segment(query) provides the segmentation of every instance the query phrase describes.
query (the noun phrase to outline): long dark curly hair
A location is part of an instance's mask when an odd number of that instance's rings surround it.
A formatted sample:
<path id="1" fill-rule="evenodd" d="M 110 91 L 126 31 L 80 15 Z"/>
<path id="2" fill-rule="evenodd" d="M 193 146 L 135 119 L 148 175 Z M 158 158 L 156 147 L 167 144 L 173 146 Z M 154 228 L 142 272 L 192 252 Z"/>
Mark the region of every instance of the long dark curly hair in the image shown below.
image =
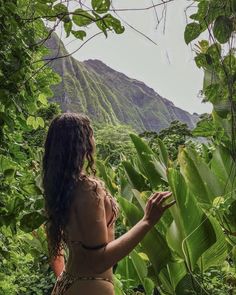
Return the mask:
<path id="1" fill-rule="evenodd" d="M 44 147 L 45 149 L 43 157 L 43 184 L 45 203 L 45 210 L 47 219 L 46 224 L 46 230 L 48 241 L 49 257 L 55 257 L 60 255 L 61 249 L 65 247 L 63 231 L 68 220 L 69 208 L 72 201 L 72 191 L 78 180 L 86 176 L 83 170 L 84 163 L 87 159 L 86 171 L 88 175 L 92 173 L 95 177 L 96 171 L 94 165 L 94 160 L 93 155 L 94 151 L 93 132 L 89 119 L 86 115 L 73 113 L 63 113 L 52 120 L 49 127 Z"/>

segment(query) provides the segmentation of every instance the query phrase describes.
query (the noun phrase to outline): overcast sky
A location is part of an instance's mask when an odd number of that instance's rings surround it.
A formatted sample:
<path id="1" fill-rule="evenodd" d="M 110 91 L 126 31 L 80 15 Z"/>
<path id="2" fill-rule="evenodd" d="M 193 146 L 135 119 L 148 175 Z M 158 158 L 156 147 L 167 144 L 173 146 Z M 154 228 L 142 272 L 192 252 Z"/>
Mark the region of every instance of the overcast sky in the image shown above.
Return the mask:
<path id="1" fill-rule="evenodd" d="M 131 25 L 151 38 L 157 45 L 148 40 L 140 34 L 126 25 L 126 29 L 124 33 L 120 35 L 109 33 L 107 40 L 103 34 L 96 37 L 85 45 L 72 56 L 81 61 L 89 59 L 99 59 L 112 68 L 123 73 L 132 78 L 140 80 L 154 89 L 162 96 L 170 100 L 177 106 L 192 113 L 195 112 L 202 113 L 211 111 L 211 105 L 201 103 L 201 98 L 198 94 L 202 87 L 203 71 L 197 68 L 194 62 L 194 52 L 192 52 L 191 47 L 186 45 L 184 41 L 184 29 L 186 25 L 186 19 L 184 10 L 189 3 L 187 0 L 176 0 L 168 4 L 165 25 L 165 34 L 163 34 L 163 20 L 157 29 L 157 19 L 155 11 L 153 9 L 142 11 L 125 11 L 119 12 L 120 17 Z M 116 0 L 112 2 L 116 8 L 143 8 L 153 5 L 151 0 Z M 57 32 L 61 37 L 69 53 L 75 50 L 83 43 L 79 40 L 72 37 L 65 38 L 58 27 Z M 87 29 L 88 37 L 97 32 L 95 24 Z M 159 6 L 156 9 L 160 19 L 163 11 L 163 6 Z M 155 4 L 162 1 L 153 1 Z M 85 4 L 91 1 L 83 1 Z"/>

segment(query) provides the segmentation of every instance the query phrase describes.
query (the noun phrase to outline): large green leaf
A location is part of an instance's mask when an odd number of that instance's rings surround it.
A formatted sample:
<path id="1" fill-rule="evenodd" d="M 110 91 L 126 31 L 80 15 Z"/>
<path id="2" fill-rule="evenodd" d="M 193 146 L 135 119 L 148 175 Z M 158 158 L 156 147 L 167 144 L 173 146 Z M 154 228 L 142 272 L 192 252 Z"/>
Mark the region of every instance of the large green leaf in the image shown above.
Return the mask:
<path id="1" fill-rule="evenodd" d="M 147 267 L 145 262 L 137 252 L 138 251 L 133 250 L 130 254 L 131 259 L 134 267 L 136 271 L 140 281 L 144 287 L 147 295 L 152 295 L 152 293 L 154 285 L 151 280 L 149 281 L 145 280 L 147 277 L 148 272 Z"/>
<path id="2" fill-rule="evenodd" d="M 129 181 L 128 181 L 124 171 L 120 171 L 119 175 L 120 185 L 120 195 L 125 198 L 129 200 L 130 201 L 132 201 L 133 196 L 132 189 L 133 188 Z"/>
<path id="3" fill-rule="evenodd" d="M 158 141 L 158 145 L 159 149 L 160 159 L 167 168 L 168 165 L 169 157 L 168 152 L 163 142 L 159 137 L 157 140 Z"/>
<path id="4" fill-rule="evenodd" d="M 152 280 L 147 278 L 148 274 L 148 271 L 146 263 L 144 259 L 139 254 L 135 249 L 131 253 L 119 262 L 115 273 L 120 275 L 123 282 L 124 286 L 126 289 L 130 289 L 136 287 L 141 284 L 143 285 L 147 295 L 152 295 L 152 293 L 154 286 Z"/>
<path id="5" fill-rule="evenodd" d="M 124 167 L 129 180 L 130 184 L 132 184 L 133 188 L 138 189 L 136 190 L 141 191 L 148 190 L 149 188 L 143 175 L 136 171 L 134 167 L 131 163 L 127 161 L 123 161 L 122 163 Z"/>
<path id="6" fill-rule="evenodd" d="M 218 266 L 222 264 L 225 260 L 227 256 L 227 245 L 224 234 L 221 227 L 216 219 L 212 217 L 209 217 L 210 220 L 216 234 L 216 241 L 211 247 L 207 249 L 199 259 L 198 264 L 201 270 L 204 271 L 213 266 Z"/>
<path id="7" fill-rule="evenodd" d="M 161 178 L 163 181 L 168 182 L 167 179 L 166 170 L 166 166 L 154 156 L 153 155 L 152 160 L 156 170 L 161 177 Z"/>
<path id="8" fill-rule="evenodd" d="M 189 273 L 187 273 L 179 282 L 177 286 L 174 294 L 177 295 L 190 295 L 194 294 L 199 295 L 207 295 L 211 294 L 213 295 L 213 293 L 210 293 L 206 291 L 204 287 L 197 281 L 193 274 Z"/>
<path id="9" fill-rule="evenodd" d="M 178 284 L 185 276 L 187 273 L 186 265 L 185 265 L 183 261 L 179 260 L 181 261 L 170 262 L 165 268 L 164 267 L 160 273 L 159 277 L 162 284 L 165 290 L 168 290 L 169 293 L 167 294 L 176 294 L 175 291 Z"/>
<path id="10" fill-rule="evenodd" d="M 151 263 L 157 275 L 161 270 L 162 268 L 166 266 L 171 259 L 171 252 L 165 239 L 161 233 L 154 227 L 147 233 L 141 242 L 143 248 Z M 121 197 L 118 197 L 119 203 L 130 225 L 133 226 L 141 219 L 143 215 L 142 211 L 138 209 L 135 205 L 131 203 L 127 200 Z"/>
<path id="11" fill-rule="evenodd" d="M 99 174 L 105 182 L 111 193 L 114 194 L 117 192 L 117 187 L 115 183 L 114 183 L 112 179 L 112 175 L 111 175 L 113 171 L 112 172 L 111 167 L 109 170 L 108 166 L 106 167 L 102 161 L 97 160 L 96 163 L 97 169 L 98 167 Z"/>
<path id="12" fill-rule="evenodd" d="M 184 232 L 182 232 L 181 224 L 178 221 L 178 217 L 180 221 L 180 217 L 181 219 L 180 213 L 176 207 L 176 209 L 172 208 L 174 209 L 171 209 L 173 215 L 175 219 L 176 220 L 173 220 L 167 232 L 166 236 L 168 244 L 172 250 L 176 252 L 179 256 L 183 258 L 185 257 L 184 254 L 182 246 L 182 242 L 184 239 Z"/>
<path id="13" fill-rule="evenodd" d="M 147 191 L 139 192 L 138 190 L 132 189 L 132 191 L 140 206 L 140 209 L 141 207 L 143 211 L 144 211 L 146 204 L 146 202 L 148 198 L 151 194 L 152 193 L 151 191 Z"/>
<path id="14" fill-rule="evenodd" d="M 133 263 L 133 262 L 130 255 L 129 255 L 125 257 L 120 261 L 119 261 L 118 265 L 116 269 L 116 274 L 118 274 L 120 275 L 124 285 L 125 289 L 137 287 L 141 282 Z"/>
<path id="15" fill-rule="evenodd" d="M 169 184 L 176 200 L 176 204 L 175 208 L 170 208 L 171 212 L 173 215 L 176 231 L 176 235 L 168 234 L 168 241 L 173 249 L 178 249 L 182 248 L 182 256 L 179 250 L 178 253 L 187 264 L 189 269 L 194 270 L 198 259 L 204 252 L 216 242 L 216 235 L 213 227 L 209 219 L 199 206 L 193 194 L 188 187 L 183 177 L 180 172 L 171 167 L 168 171 L 168 176 Z M 169 229 L 173 231 L 173 226 Z M 181 247 L 179 244 L 181 241 Z"/>
<path id="16" fill-rule="evenodd" d="M 199 157 L 196 151 L 191 148 L 184 148 L 179 152 L 178 159 L 180 164 L 180 168 L 181 172 L 184 176 L 189 187 L 197 197 L 198 201 L 202 203 L 211 205 L 215 197 L 222 195 L 223 189 L 220 184 L 218 179 L 215 174 L 211 171 L 209 167 L 204 161 L 204 160 Z"/>
<path id="17" fill-rule="evenodd" d="M 153 162 L 153 157 L 155 157 L 155 155 L 148 145 L 144 142 L 141 138 L 134 134 L 130 134 L 130 136 L 132 140 L 137 151 L 139 162 L 140 160 L 140 164 L 139 166 L 142 173 L 147 177 L 150 182 L 151 186 L 154 188 L 158 187 L 158 186 L 162 181 L 160 173 L 157 170 Z"/>
<path id="18" fill-rule="evenodd" d="M 166 234 L 166 232 L 170 225 L 173 219 L 169 211 L 170 210 L 167 210 L 159 221 L 155 226 L 161 233 Z M 144 191 L 140 192 L 134 189 L 132 191 L 135 197 L 143 211 L 145 210 L 146 204 L 146 203 L 148 199 L 152 193 L 151 191 Z"/>
<path id="19" fill-rule="evenodd" d="M 216 146 L 216 148 L 213 154 L 212 159 L 210 163 L 211 167 L 211 169 L 218 178 L 219 181 L 224 189 L 224 193 L 232 191 L 236 188 L 236 166 L 234 161 L 230 153 L 230 151 L 221 145 L 220 146 Z"/>
<path id="20" fill-rule="evenodd" d="M 122 289 L 123 288 L 123 284 L 121 282 L 117 277 L 118 276 L 113 276 L 114 280 L 114 284 L 115 294 L 118 295 L 125 295 L 125 294 Z"/>
<path id="21" fill-rule="evenodd" d="M 169 274 L 170 280 L 174 290 L 176 289 L 176 287 L 178 284 L 186 274 L 187 272 L 186 266 L 184 262 L 184 261 L 179 260 L 181 261 L 170 262 L 167 266 L 167 269 Z"/>
<path id="22" fill-rule="evenodd" d="M 166 294 L 170 295 L 168 294 L 176 294 L 174 293 L 175 291 L 171 283 L 171 282 L 169 274 L 167 267 L 166 267 L 162 269 L 158 277 L 160 282 L 157 282 L 162 285 L 166 293 Z"/>
<path id="23" fill-rule="evenodd" d="M 187 273 L 187 269 L 185 264 L 184 261 L 180 260 L 175 261 L 171 262 L 166 266 L 166 267 L 162 269 L 159 275 L 159 278 L 164 289 L 164 290 L 168 292 L 167 294 L 177 294 L 176 292 L 176 288 L 180 281 L 185 277 Z M 179 293 L 179 295 L 183 295 L 181 294 Z"/>

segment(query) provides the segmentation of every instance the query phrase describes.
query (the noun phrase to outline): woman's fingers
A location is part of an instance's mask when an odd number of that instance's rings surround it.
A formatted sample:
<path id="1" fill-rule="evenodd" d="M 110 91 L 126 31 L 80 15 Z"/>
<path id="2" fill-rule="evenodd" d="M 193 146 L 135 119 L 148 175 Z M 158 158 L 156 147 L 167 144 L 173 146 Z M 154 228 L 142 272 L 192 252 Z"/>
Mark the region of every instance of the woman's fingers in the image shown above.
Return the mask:
<path id="1" fill-rule="evenodd" d="M 157 192 L 152 195 L 149 199 L 148 206 L 149 208 L 151 205 L 151 204 L 156 206 L 164 210 L 168 209 L 170 207 L 177 202 L 174 199 L 173 201 L 169 203 L 164 206 L 161 206 L 167 198 L 168 199 L 172 194 L 172 192 L 168 191 L 164 191 L 166 192 Z"/>
<path id="2" fill-rule="evenodd" d="M 157 192 L 152 195 L 149 199 L 150 200 L 156 200 L 162 197 L 162 196 L 166 196 L 164 195 L 168 194 L 172 192 L 166 191 L 164 192 Z"/>
<path id="3" fill-rule="evenodd" d="M 149 198 L 150 202 L 151 201 L 156 198 L 160 195 L 160 192 L 156 192 L 152 194 Z"/>
<path id="4" fill-rule="evenodd" d="M 169 198 L 172 194 L 172 192 L 168 191 L 164 191 L 166 192 L 157 192 L 152 195 L 149 199 L 146 205 L 145 210 L 145 219 L 148 220 L 151 225 L 157 223 L 163 214 L 165 210 L 174 205 L 176 201 L 174 200 L 169 203 L 165 205 L 163 205 L 164 201 Z"/>
<path id="5" fill-rule="evenodd" d="M 167 209 L 176 203 L 176 200 L 174 200 L 164 206 L 162 207 L 165 211 Z"/>
<path id="6" fill-rule="evenodd" d="M 158 205 L 161 204 L 168 198 L 172 195 L 172 192 L 167 192 L 161 196 L 157 199 L 157 203 Z"/>

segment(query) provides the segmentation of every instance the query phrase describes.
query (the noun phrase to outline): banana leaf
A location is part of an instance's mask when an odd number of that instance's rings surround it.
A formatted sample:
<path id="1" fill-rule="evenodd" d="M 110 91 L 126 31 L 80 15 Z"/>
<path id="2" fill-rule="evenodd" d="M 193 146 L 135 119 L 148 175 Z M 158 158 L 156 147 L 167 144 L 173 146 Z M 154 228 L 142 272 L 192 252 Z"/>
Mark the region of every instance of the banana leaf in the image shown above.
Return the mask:
<path id="1" fill-rule="evenodd" d="M 161 233 L 165 235 L 167 230 L 171 224 L 171 223 L 173 219 L 169 211 L 170 210 L 166 210 L 161 218 L 155 226 Z M 143 211 L 145 210 L 146 203 L 148 199 L 152 193 L 151 191 L 146 191 L 140 192 L 134 189 L 132 191 L 135 197 Z"/>
<path id="2" fill-rule="evenodd" d="M 153 157 L 155 157 L 156 156 L 151 149 L 141 138 L 134 134 L 130 134 L 131 139 L 133 142 L 136 149 L 139 161 L 139 167 L 141 172 L 147 177 L 150 182 L 150 183 L 153 188 L 156 188 L 162 183 L 162 179 L 153 162 Z"/>
<path id="3" fill-rule="evenodd" d="M 152 156 L 152 160 L 156 170 L 161 177 L 161 178 L 164 182 L 168 182 L 167 179 L 166 170 L 166 166 L 160 161 L 155 157 L 157 156 Z"/>
<path id="4" fill-rule="evenodd" d="M 117 295 L 126 295 L 123 291 L 123 289 L 122 291 L 123 286 L 122 282 L 117 278 L 118 277 L 114 275 L 113 277 L 114 281 L 114 285 L 115 293 Z"/>
<path id="5" fill-rule="evenodd" d="M 159 155 L 160 159 L 165 166 L 167 167 L 168 166 L 169 156 L 168 157 L 168 152 L 162 140 L 158 138 L 158 139 Z"/>
<path id="6" fill-rule="evenodd" d="M 211 167 L 211 169 L 218 178 L 220 183 L 224 190 L 224 193 L 229 192 L 235 189 L 236 187 L 236 164 L 231 155 L 229 150 L 222 146 L 217 146 L 213 154 L 212 159 L 210 163 Z"/>
<path id="7" fill-rule="evenodd" d="M 223 212 L 224 211 L 219 212 L 220 215 L 223 215 L 222 218 L 226 228 L 231 232 L 236 232 L 236 201 L 236 164 L 229 150 L 221 145 L 218 145 L 214 151 L 212 159 L 210 163 L 211 165 L 211 169 L 216 175 L 222 187 L 223 191 L 221 198 L 223 198 L 226 207 L 228 207 L 228 210 Z"/>
<path id="8" fill-rule="evenodd" d="M 194 294 L 199 295 L 207 295 L 211 294 L 213 295 L 215 293 L 210 293 L 204 289 L 194 276 L 190 273 L 187 273 L 180 281 L 177 286 L 174 294 L 177 295 L 190 295 Z"/>
<path id="9" fill-rule="evenodd" d="M 148 272 L 147 267 L 145 262 L 137 252 L 138 251 L 133 250 L 130 254 L 131 259 L 134 267 L 141 283 L 144 286 L 145 292 L 146 295 L 152 295 L 153 290 L 154 286 L 154 283 L 149 279 L 147 277 Z"/>
<path id="10" fill-rule="evenodd" d="M 140 278 L 135 268 L 130 255 L 125 257 L 120 261 L 119 261 L 118 265 L 116 269 L 116 274 L 119 274 L 121 277 L 121 279 L 125 288 L 128 289 L 137 287 L 141 282 Z"/>
<path id="11" fill-rule="evenodd" d="M 225 236 L 220 225 L 217 220 L 213 217 L 209 216 L 209 218 L 216 234 L 216 241 L 211 247 L 207 249 L 199 259 L 198 262 L 199 267 L 202 271 L 206 271 L 209 268 L 213 266 L 218 266 L 223 264 L 228 254 L 227 251 L 227 244 L 225 238 Z"/>
<path id="12" fill-rule="evenodd" d="M 117 191 L 118 188 L 117 188 L 116 184 L 112 181 L 112 177 L 111 175 L 113 171 L 111 167 L 110 170 L 107 169 L 102 161 L 97 160 L 96 163 L 96 167 L 98 168 L 99 174 L 101 177 L 105 182 L 110 192 L 114 195 Z"/>
<path id="13" fill-rule="evenodd" d="M 127 179 L 127 177 L 125 177 L 125 172 L 123 171 L 119 171 L 120 188 L 120 192 L 119 192 L 121 196 L 129 200 L 130 201 L 132 201 L 133 196 L 132 189 L 133 188 L 132 186 Z"/>
<path id="14" fill-rule="evenodd" d="M 183 261 L 179 260 L 180 261 L 170 262 L 165 268 L 164 267 L 159 275 L 159 276 L 161 283 L 163 289 L 169 293 L 167 294 L 176 294 L 175 291 L 178 284 L 186 275 L 187 274 L 187 270 L 185 265 Z"/>
<path id="15" fill-rule="evenodd" d="M 176 204 L 170 210 L 174 219 L 167 235 L 168 242 L 171 248 L 176 251 L 185 262 L 190 270 L 193 271 L 200 256 L 216 242 L 216 234 L 214 228 L 209 219 L 199 206 L 193 194 L 188 187 L 182 175 L 178 171 L 173 168 L 168 168 L 168 176 L 169 184 L 176 200 Z"/>
<path id="16" fill-rule="evenodd" d="M 218 180 L 217 176 L 213 173 L 207 164 L 197 154 L 192 148 L 184 148 L 179 152 L 178 159 L 180 166 L 180 170 L 184 177 L 190 189 L 195 195 L 200 203 L 207 205 L 210 207 L 215 197 L 223 195 L 223 189 Z"/>
<path id="17" fill-rule="evenodd" d="M 149 189 L 148 185 L 146 184 L 146 180 L 143 176 L 143 175 L 136 171 L 132 164 L 131 163 L 127 161 L 123 161 L 122 163 L 124 167 L 129 180 L 130 184 L 132 184 L 133 188 L 137 189 L 139 191 L 144 191 Z"/>
<path id="18" fill-rule="evenodd" d="M 187 271 L 185 263 L 181 260 L 174 262 L 170 262 L 167 266 L 167 268 L 169 275 L 171 283 L 172 286 L 175 291 L 178 284 L 183 278 L 187 273 Z"/>
<path id="19" fill-rule="evenodd" d="M 143 252 L 147 255 L 154 269 L 156 274 L 158 275 L 162 268 L 165 267 L 172 257 L 170 249 L 163 235 L 154 227 L 147 233 L 141 242 L 141 244 L 144 250 Z M 120 197 L 118 199 L 120 207 L 121 207 L 124 214 L 130 225 L 133 226 L 144 216 L 141 210 L 124 198 Z"/>

